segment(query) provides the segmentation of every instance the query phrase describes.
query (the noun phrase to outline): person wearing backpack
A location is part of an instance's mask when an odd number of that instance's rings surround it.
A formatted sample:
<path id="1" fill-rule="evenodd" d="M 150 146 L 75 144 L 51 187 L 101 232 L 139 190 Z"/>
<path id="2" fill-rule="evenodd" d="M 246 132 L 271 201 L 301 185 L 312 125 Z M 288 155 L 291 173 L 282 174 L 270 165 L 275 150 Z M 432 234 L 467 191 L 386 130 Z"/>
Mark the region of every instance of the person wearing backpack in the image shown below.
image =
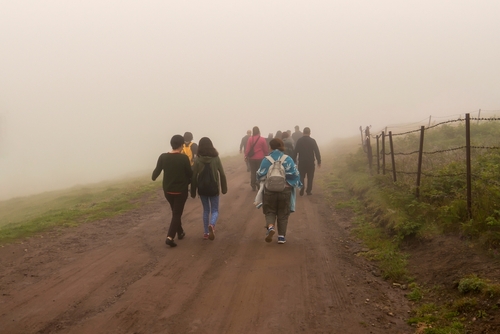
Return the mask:
<path id="1" fill-rule="evenodd" d="M 267 155 L 269 151 L 268 146 L 266 139 L 260 136 L 260 129 L 255 125 L 252 130 L 252 136 L 248 140 L 245 150 L 245 161 L 248 161 L 250 165 L 250 184 L 253 191 L 256 191 L 259 186 L 256 179 L 256 173 L 261 163 L 263 158 Z"/>
<path id="2" fill-rule="evenodd" d="M 204 230 L 203 239 L 215 240 L 215 228 L 219 213 L 219 187 L 222 194 L 227 194 L 227 182 L 223 167 L 217 150 L 215 149 L 211 140 L 207 136 L 200 139 L 198 147 L 198 155 L 193 166 L 193 174 L 191 188 L 191 197 L 195 198 L 197 192 L 200 197 L 203 208 L 203 220 Z"/>
<path id="3" fill-rule="evenodd" d="M 185 132 L 183 138 L 184 136 L 184 143 L 182 149 L 182 153 L 188 156 L 191 166 L 193 166 L 197 153 L 198 149 L 198 145 L 197 144 L 192 142 L 193 138 L 193 134 L 190 132 Z"/>
<path id="4" fill-rule="evenodd" d="M 284 153 L 285 149 L 283 141 L 278 138 L 274 138 L 270 142 L 271 153 L 263 159 L 257 172 L 257 180 L 261 182 L 262 186 L 262 206 L 266 224 L 266 233 L 265 242 L 271 242 L 276 230 L 275 225 L 277 225 L 278 239 L 278 244 L 284 244 L 286 241 L 286 236 L 288 221 L 290 213 L 295 211 L 296 188 L 300 188 L 303 186 L 301 181 L 299 172 L 292 158 Z"/>
<path id="5" fill-rule="evenodd" d="M 183 136 L 179 135 L 174 135 L 170 141 L 172 151 L 167 153 L 163 153 L 159 156 L 156 167 L 152 174 L 152 180 L 155 181 L 163 170 L 163 187 L 164 195 L 170 205 L 172 212 L 172 216 L 167 235 L 166 244 L 172 247 L 178 246 L 174 240 L 176 233 L 179 240 L 183 239 L 185 235 L 182 225 L 181 219 L 186 201 L 188 197 L 188 187 L 191 181 L 192 173 L 192 169 L 188 157 L 181 153 L 184 141 Z"/>

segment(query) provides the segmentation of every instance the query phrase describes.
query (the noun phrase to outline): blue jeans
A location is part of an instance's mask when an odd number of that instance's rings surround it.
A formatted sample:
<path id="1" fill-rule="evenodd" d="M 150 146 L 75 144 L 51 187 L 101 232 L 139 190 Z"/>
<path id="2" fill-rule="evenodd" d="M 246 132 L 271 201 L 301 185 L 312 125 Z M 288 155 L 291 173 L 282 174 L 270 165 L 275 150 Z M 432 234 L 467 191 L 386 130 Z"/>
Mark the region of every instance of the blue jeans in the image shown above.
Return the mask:
<path id="1" fill-rule="evenodd" d="M 205 196 L 199 195 L 203 206 L 203 215 L 204 233 L 209 233 L 208 226 L 209 228 L 209 224 L 215 227 L 219 214 L 219 196 Z"/>

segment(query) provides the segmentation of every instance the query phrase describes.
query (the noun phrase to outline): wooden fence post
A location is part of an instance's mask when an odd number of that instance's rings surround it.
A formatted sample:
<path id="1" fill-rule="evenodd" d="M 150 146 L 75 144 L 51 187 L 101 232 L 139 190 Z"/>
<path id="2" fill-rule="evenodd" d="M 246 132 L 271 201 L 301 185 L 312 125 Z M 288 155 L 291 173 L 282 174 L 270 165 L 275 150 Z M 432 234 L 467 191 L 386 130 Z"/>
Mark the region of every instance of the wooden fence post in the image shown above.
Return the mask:
<path id="1" fill-rule="evenodd" d="M 373 159 L 371 143 L 370 132 L 368 125 L 365 129 L 365 145 L 367 149 L 366 152 L 367 154 L 369 167 L 370 175 L 373 175 L 372 171 Z"/>
<path id="2" fill-rule="evenodd" d="M 391 153 L 391 157 L 393 174 L 393 181 L 395 182 L 397 181 L 396 172 L 395 160 L 394 153 L 392 135 L 392 131 L 389 131 L 389 140 Z"/>
<path id="3" fill-rule="evenodd" d="M 416 184 L 416 197 L 419 198 L 420 190 L 421 175 L 422 169 L 422 158 L 423 154 L 424 134 L 425 126 L 421 126 L 420 137 L 419 153 L 418 160 L 417 179 Z"/>
<path id="4" fill-rule="evenodd" d="M 377 174 L 380 174 L 380 159 L 379 154 L 380 150 L 379 145 L 379 141 L 380 135 L 377 135 L 376 138 L 377 157 Z"/>
<path id="5" fill-rule="evenodd" d="M 384 176 L 386 172 L 385 163 L 385 133 L 383 130 L 382 135 L 382 173 Z"/>
<path id="6" fill-rule="evenodd" d="M 472 213 L 471 209 L 472 205 L 471 176 L 471 156 L 470 133 L 470 115 L 468 112 L 465 116 L 466 126 L 466 157 L 467 179 L 467 210 L 468 218 L 472 220 Z"/>

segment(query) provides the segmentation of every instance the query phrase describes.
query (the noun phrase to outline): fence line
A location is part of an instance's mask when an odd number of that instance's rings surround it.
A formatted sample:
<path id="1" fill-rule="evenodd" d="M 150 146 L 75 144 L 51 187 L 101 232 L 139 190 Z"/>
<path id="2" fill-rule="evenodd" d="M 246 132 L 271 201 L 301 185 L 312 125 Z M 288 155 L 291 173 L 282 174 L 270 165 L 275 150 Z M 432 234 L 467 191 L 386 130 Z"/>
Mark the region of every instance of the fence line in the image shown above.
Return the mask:
<path id="1" fill-rule="evenodd" d="M 371 141 L 373 137 L 376 141 L 376 150 L 377 174 L 390 172 L 392 175 L 393 182 L 397 182 L 397 175 L 416 175 L 415 190 L 416 197 L 419 198 L 421 185 L 421 176 L 432 177 L 441 177 L 466 176 L 467 190 L 467 212 L 469 219 L 472 218 L 472 185 L 471 150 L 476 149 L 499 150 L 500 146 L 485 146 L 471 145 L 470 125 L 471 121 L 500 121 L 500 117 L 481 117 L 481 108 L 478 113 L 478 117 L 470 117 L 470 113 L 466 113 L 464 119 L 459 114 L 459 118 L 440 122 L 431 125 L 431 117 L 429 117 L 429 121 L 427 126 L 422 126 L 418 129 L 397 133 L 385 130 L 374 136 L 370 134 L 370 127 L 366 127 L 363 135 L 363 130 L 360 126 L 363 150 L 367 155 L 370 174 L 373 175 L 373 157 Z M 424 151 L 424 135 L 427 130 L 433 129 L 446 124 L 456 123 L 458 122 L 465 123 L 465 145 L 456 147 L 431 151 Z M 433 155 L 457 151 L 465 150 L 465 172 L 443 174 L 437 175 L 422 171 L 423 155 Z M 393 136 L 406 136 L 420 132 L 419 150 L 408 152 L 394 152 Z M 417 171 L 403 171 L 397 170 L 395 156 L 409 156 L 418 154 Z M 392 169 L 386 168 L 386 156 L 390 156 Z M 389 140 L 390 151 L 386 153 L 386 136 Z M 500 113 L 500 110 L 483 110 L 489 112 L 496 112 Z"/>

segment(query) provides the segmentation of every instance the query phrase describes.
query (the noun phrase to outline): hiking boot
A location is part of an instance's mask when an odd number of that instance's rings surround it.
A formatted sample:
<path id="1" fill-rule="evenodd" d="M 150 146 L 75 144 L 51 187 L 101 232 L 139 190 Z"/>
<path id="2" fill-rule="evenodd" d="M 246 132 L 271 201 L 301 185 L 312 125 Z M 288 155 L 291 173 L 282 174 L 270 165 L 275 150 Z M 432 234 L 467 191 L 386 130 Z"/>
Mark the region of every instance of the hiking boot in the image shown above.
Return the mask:
<path id="1" fill-rule="evenodd" d="M 300 196 L 303 196 L 304 194 L 304 187 L 300 189 Z"/>
<path id="2" fill-rule="evenodd" d="M 278 236 L 278 244 L 282 244 L 286 243 L 286 240 L 284 236 Z"/>
<path id="3" fill-rule="evenodd" d="M 203 235 L 203 239 L 206 240 L 210 239 L 209 238 L 209 233 L 204 233 Z"/>
<path id="4" fill-rule="evenodd" d="M 269 227 L 266 233 L 266 236 L 265 241 L 269 243 L 270 242 L 272 241 L 272 238 L 275 233 L 274 227 Z"/>
<path id="5" fill-rule="evenodd" d="M 175 247 L 178 245 L 173 241 L 175 240 L 171 239 L 167 238 L 165 242 L 165 243 L 171 247 Z"/>
<path id="6" fill-rule="evenodd" d="M 181 240 L 185 237 L 185 233 L 183 232 L 179 234 L 178 235 L 178 239 Z"/>
<path id="7" fill-rule="evenodd" d="M 208 239 L 210 240 L 214 240 L 215 238 L 215 233 L 214 235 L 215 229 L 215 227 L 213 225 L 209 225 L 209 234 Z"/>

